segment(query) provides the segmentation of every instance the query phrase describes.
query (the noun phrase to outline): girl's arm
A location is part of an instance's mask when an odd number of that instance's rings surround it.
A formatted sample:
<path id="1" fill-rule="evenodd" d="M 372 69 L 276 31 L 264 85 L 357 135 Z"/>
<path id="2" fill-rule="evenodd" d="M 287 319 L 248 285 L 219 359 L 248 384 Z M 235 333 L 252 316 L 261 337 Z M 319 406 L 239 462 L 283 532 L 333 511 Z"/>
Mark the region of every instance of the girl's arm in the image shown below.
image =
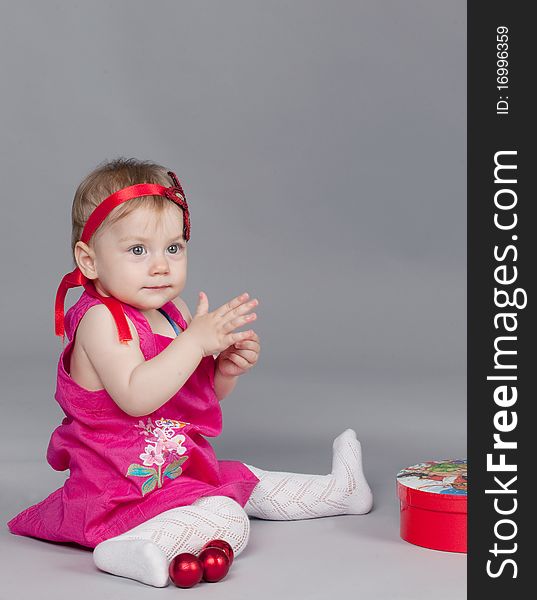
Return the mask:
<path id="1" fill-rule="evenodd" d="M 219 401 L 223 400 L 227 396 L 232 392 L 236 385 L 239 376 L 224 376 L 220 372 L 216 370 L 214 380 L 214 386 L 216 395 Z M 215 364 L 215 370 L 216 368 L 216 362 Z"/>
<path id="2" fill-rule="evenodd" d="M 223 376 L 216 368 L 216 361 L 215 363 L 214 386 L 216 395 L 219 401 L 223 400 L 227 396 L 232 392 L 236 385 L 239 376 Z M 173 300 L 173 302 L 181 313 L 187 324 L 191 324 L 192 316 L 187 305 L 182 298 L 178 297 Z M 217 358 L 217 353 L 213 356 Z"/>
<path id="3" fill-rule="evenodd" d="M 99 304 L 90 308 L 81 320 L 76 333 L 76 342 L 80 344 L 99 377 L 103 386 L 121 409 L 132 417 L 144 416 L 156 410 L 171 398 L 184 384 L 199 364 L 203 356 L 203 352 L 196 339 L 186 330 L 173 340 L 165 349 L 152 359 L 146 361 L 139 347 L 139 339 L 136 329 L 128 318 L 128 322 L 133 339 L 124 345 L 117 340 L 117 329 L 111 313 L 106 306 Z"/>
<path id="4" fill-rule="evenodd" d="M 137 331 L 131 321 L 127 319 L 133 339 L 124 344 L 117 340 L 117 329 L 112 315 L 106 306 L 99 304 L 92 307 L 84 314 L 77 329 L 76 340 L 92 365 L 104 388 L 123 411 L 132 416 L 145 416 L 156 410 L 177 393 L 194 371 L 204 356 L 218 352 L 236 342 L 246 339 L 253 331 L 237 332 L 233 331 L 255 318 L 255 314 L 246 314 L 257 304 L 257 300 L 247 301 L 248 293 L 237 297 L 209 313 L 207 296 L 200 291 L 200 299 L 196 315 L 187 329 L 177 336 L 165 349 L 152 359 L 146 361 L 140 349 Z"/>

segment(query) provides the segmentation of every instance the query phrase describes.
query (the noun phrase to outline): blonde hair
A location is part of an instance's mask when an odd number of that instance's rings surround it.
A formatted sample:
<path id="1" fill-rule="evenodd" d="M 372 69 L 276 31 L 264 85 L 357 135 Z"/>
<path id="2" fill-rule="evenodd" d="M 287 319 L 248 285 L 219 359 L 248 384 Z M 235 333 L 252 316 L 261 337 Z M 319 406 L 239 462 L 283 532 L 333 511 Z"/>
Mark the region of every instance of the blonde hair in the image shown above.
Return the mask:
<path id="1" fill-rule="evenodd" d="M 160 165 L 149 161 L 143 161 L 133 158 L 128 159 L 121 157 L 100 164 L 83 179 L 75 192 L 72 208 L 72 225 L 71 246 L 73 261 L 75 265 L 74 250 L 76 243 L 80 240 L 83 229 L 91 213 L 105 198 L 119 190 L 128 186 L 144 183 L 154 183 L 166 186 L 174 185 L 167 173 L 167 169 Z M 133 199 L 123 203 L 113 209 L 96 231 L 94 235 L 98 234 L 105 226 L 109 226 L 123 218 L 141 206 L 147 206 L 160 213 L 169 205 L 170 200 L 161 196 L 146 196 Z"/>

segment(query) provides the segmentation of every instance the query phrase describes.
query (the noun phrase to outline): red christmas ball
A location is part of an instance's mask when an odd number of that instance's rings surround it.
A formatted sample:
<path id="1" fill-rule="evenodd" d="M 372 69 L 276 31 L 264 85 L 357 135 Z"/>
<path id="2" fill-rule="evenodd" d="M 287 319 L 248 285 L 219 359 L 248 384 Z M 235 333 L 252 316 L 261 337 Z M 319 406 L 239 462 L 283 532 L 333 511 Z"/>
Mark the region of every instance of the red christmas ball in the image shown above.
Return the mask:
<path id="1" fill-rule="evenodd" d="M 203 566 L 199 558 L 192 554 L 186 552 L 178 555 L 173 558 L 169 566 L 169 576 L 173 583 L 178 587 L 185 588 L 189 588 L 195 585 L 201 581 L 203 574 Z"/>
<path id="2" fill-rule="evenodd" d="M 202 551 L 206 548 L 213 547 L 222 549 L 226 554 L 230 562 L 230 567 L 233 563 L 234 557 L 234 552 L 232 547 L 227 541 L 220 539 L 216 539 L 208 542 L 203 546 Z"/>
<path id="3" fill-rule="evenodd" d="M 230 563 L 229 559 L 223 549 L 210 547 L 201 551 L 199 558 L 203 566 L 203 579 L 207 582 L 215 582 L 219 581 L 225 577 L 229 571 Z"/>

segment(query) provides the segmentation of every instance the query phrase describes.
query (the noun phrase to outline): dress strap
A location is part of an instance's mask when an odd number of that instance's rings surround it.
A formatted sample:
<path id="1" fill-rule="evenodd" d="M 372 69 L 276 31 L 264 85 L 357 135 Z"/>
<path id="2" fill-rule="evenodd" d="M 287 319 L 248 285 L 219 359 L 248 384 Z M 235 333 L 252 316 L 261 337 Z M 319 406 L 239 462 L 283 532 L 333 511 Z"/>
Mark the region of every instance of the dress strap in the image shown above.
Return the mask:
<path id="1" fill-rule="evenodd" d="M 167 314 L 165 314 L 166 317 L 170 316 L 179 326 L 183 331 L 187 329 L 188 325 L 180 311 L 174 302 L 170 301 L 164 304 L 162 308 Z"/>
<path id="2" fill-rule="evenodd" d="M 157 309 L 160 313 L 164 315 L 164 316 L 168 321 L 171 325 L 177 335 L 179 335 L 181 331 L 178 327 L 174 320 L 167 314 L 163 308 L 158 308 L 160 309 Z"/>

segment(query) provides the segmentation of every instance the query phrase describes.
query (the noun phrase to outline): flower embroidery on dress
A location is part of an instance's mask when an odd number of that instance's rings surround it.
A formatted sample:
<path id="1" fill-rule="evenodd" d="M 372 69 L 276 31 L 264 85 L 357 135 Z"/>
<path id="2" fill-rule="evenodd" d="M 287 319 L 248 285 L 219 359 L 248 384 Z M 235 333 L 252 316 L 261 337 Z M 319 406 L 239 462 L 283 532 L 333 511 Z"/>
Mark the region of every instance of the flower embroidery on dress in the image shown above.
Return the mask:
<path id="1" fill-rule="evenodd" d="M 157 419 L 154 424 L 150 416 L 145 424 L 141 419 L 135 427 L 139 429 L 139 434 L 144 436 L 147 443 L 144 451 L 139 456 L 143 464 L 133 463 L 128 468 L 126 476 L 148 477 L 142 486 L 142 496 L 157 488 L 161 488 L 163 484 L 163 475 L 173 480 L 182 474 L 182 464 L 189 458 L 185 454 L 187 449 L 183 444 L 186 439 L 184 435 L 176 434 L 176 430 L 184 427 L 190 423 L 163 418 Z M 167 463 L 163 471 L 161 468 Z"/>

